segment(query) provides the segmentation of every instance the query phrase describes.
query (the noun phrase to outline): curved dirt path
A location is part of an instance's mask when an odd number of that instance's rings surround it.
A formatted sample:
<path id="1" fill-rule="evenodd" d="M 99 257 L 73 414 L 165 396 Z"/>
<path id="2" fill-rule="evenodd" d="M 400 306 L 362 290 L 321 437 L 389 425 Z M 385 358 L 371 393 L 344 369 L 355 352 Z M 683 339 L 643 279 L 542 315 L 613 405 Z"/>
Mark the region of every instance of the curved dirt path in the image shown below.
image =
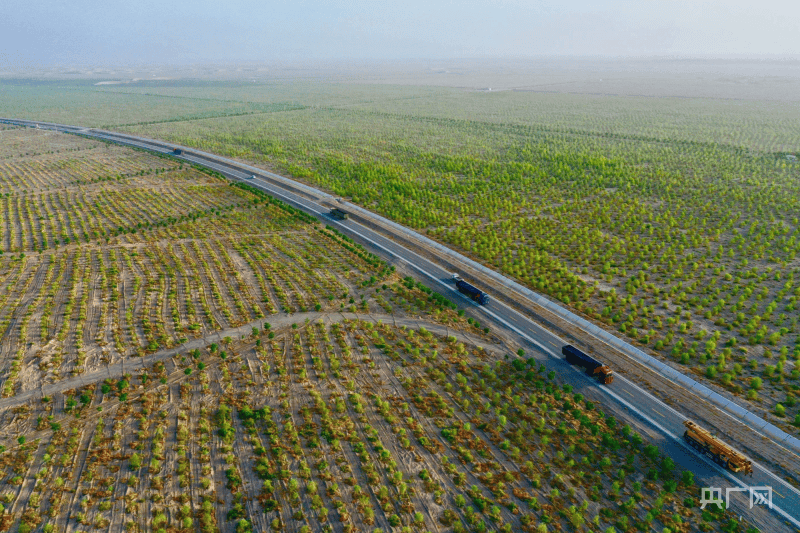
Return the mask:
<path id="1" fill-rule="evenodd" d="M 308 312 L 304 313 L 274 315 L 232 328 L 216 331 L 205 336 L 193 339 L 177 347 L 159 351 L 141 358 L 134 358 L 107 365 L 104 369 L 90 372 L 22 392 L 12 397 L 0 400 L 0 411 L 15 407 L 33 400 L 84 387 L 110 378 L 113 379 L 149 366 L 155 363 L 195 349 L 201 349 L 215 342 L 220 344 L 225 337 L 239 339 L 251 336 L 253 327 L 262 329 L 265 322 L 270 322 L 273 330 L 298 324 L 301 328 L 323 318 L 327 323 L 340 322 L 349 319 L 376 323 L 380 321 L 400 327 L 404 326 L 416 329 L 424 327 L 430 332 L 440 335 L 453 335 L 461 341 L 490 348 L 494 351 L 508 351 L 507 347 L 486 341 L 475 335 L 470 335 L 458 330 L 419 318 L 399 318 L 393 315 L 383 314 L 364 314 L 344 312 Z"/>

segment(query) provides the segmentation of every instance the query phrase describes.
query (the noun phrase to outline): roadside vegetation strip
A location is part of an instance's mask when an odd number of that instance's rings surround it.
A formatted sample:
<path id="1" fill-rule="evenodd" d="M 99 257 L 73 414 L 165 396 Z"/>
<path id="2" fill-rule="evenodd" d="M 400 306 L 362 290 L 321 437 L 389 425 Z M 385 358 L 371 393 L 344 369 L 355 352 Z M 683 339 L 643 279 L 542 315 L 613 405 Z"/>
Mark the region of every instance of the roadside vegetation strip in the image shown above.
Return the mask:
<path id="1" fill-rule="evenodd" d="M 691 478 L 675 472 L 675 466 L 628 428 L 615 433 L 620 423 L 594 412 L 596 406 L 554 382 L 534 361 L 494 361 L 482 348 L 424 330 L 360 321 L 300 324 L 277 333 L 265 323 L 247 334 L 249 343 L 231 337 L 139 370 L 61 394 L 0 414 L 7 431 L 18 431 L 15 448 L 6 451 L 20 470 L 21 488 L 11 500 L 9 526 L 33 529 L 52 519 L 71 527 L 188 529 L 199 519 L 210 532 L 215 524 L 244 532 L 295 525 L 305 531 L 322 529 L 330 517 L 351 531 L 372 527 L 434 528 L 444 518 L 455 530 L 589 527 L 587 516 L 599 527 L 682 527 L 705 519 L 712 531 L 742 526 L 698 509 Z M 179 240 L 193 260 L 204 291 L 189 288 L 210 325 L 243 320 L 249 303 L 259 298 L 255 275 L 242 281 L 232 273 L 247 262 L 225 242 L 231 234 L 248 235 L 263 257 L 278 256 L 276 286 L 287 295 L 285 306 L 315 306 L 325 279 L 312 274 L 325 269 L 348 291 L 318 303 L 329 311 L 415 313 L 479 336 L 484 329 L 459 315 L 452 305 L 412 279 L 400 280 L 385 263 L 335 231 L 308 223 L 310 219 L 265 198 L 262 204 L 239 205 L 188 222 L 123 234 L 111 249 L 125 252 L 115 263 L 133 275 L 121 279 L 120 293 L 133 300 L 129 333 L 141 347 L 160 340 L 173 317 L 164 311 L 180 258 L 170 259 L 165 248 Z M 53 453 L 25 440 L 50 425 L 49 435 L 74 441 L 63 470 L 69 491 L 68 501 L 49 467 Z M 106 271 L 106 255 L 86 246 L 71 245 L 90 264 L 89 277 Z M 264 227 L 251 220 L 266 207 L 293 230 Z M 19 516 L 37 485 L 42 494 L 37 513 Z M 314 256 L 321 246 L 335 250 L 336 263 L 318 265 Z M 191 444 L 182 428 L 198 428 L 197 456 L 185 453 Z M 86 329 L 94 328 L 93 307 L 76 304 L 76 314 L 86 309 Z M 582 477 L 575 467 L 579 461 L 601 467 Z M 49 460 L 22 457 L 30 450 L 52 454 Z M 74 301 L 92 292 L 80 280 Z M 183 229 L 202 236 L 204 247 L 183 233 Z M 236 294 L 243 282 L 249 283 L 249 296 Z M 196 458 L 201 468 L 189 468 Z"/>
<path id="2" fill-rule="evenodd" d="M 731 145 L 648 139 L 640 136 L 607 136 L 576 130 L 553 132 L 428 117 L 391 116 L 343 110 L 322 110 L 285 118 L 287 122 L 250 122 L 245 118 L 204 123 L 191 130 L 175 127 L 136 128 L 135 133 L 145 133 L 257 162 L 264 161 L 303 180 L 344 196 L 352 196 L 358 203 L 467 252 L 519 282 L 590 315 L 666 357 L 698 370 L 706 378 L 762 407 L 787 431 L 798 413 L 795 369 L 797 325 L 793 323 L 794 274 L 789 266 L 797 251 L 792 165 L 772 152 L 745 152 Z M 382 136 L 358 135 L 345 139 L 335 137 L 335 127 L 372 125 Z M 318 133 L 326 150 L 314 149 L 304 142 L 303 125 Z M 706 206 L 697 191 L 713 194 L 719 201 Z M 309 125 L 316 113 L 330 120 Z M 486 146 L 482 154 L 469 152 L 472 145 Z M 380 144 L 386 136 L 403 142 Z M 270 137 L 270 143 L 255 143 L 257 138 Z M 454 138 L 474 140 L 456 145 Z M 768 178 L 772 193 L 765 196 Z"/>
<path id="3" fill-rule="evenodd" d="M 796 451 L 797 449 L 797 444 L 794 438 L 790 436 L 781 430 L 754 415 L 747 413 L 744 420 L 747 422 L 751 422 L 755 421 L 757 429 L 761 430 L 780 442 L 786 445 L 790 448 Z M 735 404 L 726 399 L 722 398 L 719 404 L 723 409 L 735 415 L 741 415 L 741 409 Z M 698 384 L 693 380 L 684 377 L 684 380 L 688 379 L 688 383 L 695 388 L 699 388 L 702 392 L 705 388 Z M 705 396 L 712 400 L 717 399 L 715 393 L 706 389 L 707 394 Z M 671 369 L 669 369 L 670 371 L 667 377 L 674 379 L 678 373 Z M 619 340 L 612 336 L 610 342 L 618 347 L 619 347 Z M 642 361 L 651 366 L 654 361 L 659 365 L 662 363 L 652 360 L 645 359 Z M 299 187 L 305 189 L 307 193 L 314 190 L 300 184 Z M 512 281 L 506 279 L 505 281 L 517 286 L 515 288 L 524 289 Z M 548 305 L 553 306 L 552 302 L 543 299 L 546 307 Z M 562 315 L 565 319 L 575 321 L 569 315 Z M 453 253 L 440 245 L 439 246 L 440 250 L 447 250 L 447 253 Z M 566 312 L 559 305 L 557 311 L 560 310 Z M 357 209 L 357 207 L 352 205 L 349 207 Z M 281 179 L 281 181 L 285 182 L 290 180 Z M 385 221 L 396 226 L 400 225 Z M 484 267 L 483 270 L 485 272 L 489 270 Z M 407 231 L 406 229 L 401 227 L 403 231 Z"/>
<path id="4" fill-rule="evenodd" d="M 423 241 L 427 245 L 461 262 L 465 262 L 475 269 L 516 290 L 562 318 L 571 322 L 653 369 L 658 371 L 666 377 L 699 394 L 739 420 L 747 424 L 797 453 L 800 449 L 800 440 L 758 416 L 744 409 L 734 402 L 716 393 L 694 380 L 653 358 L 637 348 L 601 329 L 562 307 L 525 287 L 442 245 L 394 222 L 352 204 L 344 204 L 346 208 L 358 212 L 367 217 L 379 219 L 381 223 L 388 224 L 404 234 Z M 287 183 L 291 186 L 318 197 L 327 197 L 332 200 L 326 193 L 273 174 L 261 172 L 261 175 L 278 178 L 280 184 Z M 787 397 L 792 401 L 794 395 L 790 392 Z M 232 160 L 229 164 L 237 165 Z"/>
<path id="5" fill-rule="evenodd" d="M 578 276 L 571 276 L 573 286 L 583 286 L 580 292 L 565 297 L 565 292 L 550 294 L 567 303 L 578 298 L 578 309 L 597 319 L 617 328 L 622 332 L 663 355 L 666 348 L 676 341 L 671 349 L 671 357 L 690 368 L 695 367 L 694 358 L 714 361 L 704 372 L 705 378 L 712 378 L 714 383 L 729 390 L 733 394 L 742 395 L 746 391 L 752 407 L 761 410 L 761 417 L 771 417 L 773 427 L 781 418 L 786 422 L 792 422 L 791 408 L 797 405 L 799 369 L 789 361 L 789 354 L 796 359 L 800 356 L 799 345 L 792 347 L 793 336 L 787 334 L 797 329 L 794 322 L 770 332 L 769 328 L 760 327 L 758 335 L 753 327 L 739 327 L 744 325 L 738 317 L 745 316 L 740 310 L 759 283 L 768 282 L 764 274 L 756 275 L 754 270 L 742 271 L 741 267 L 746 266 L 751 252 L 738 244 L 741 231 L 746 227 L 739 223 L 739 229 L 729 234 L 733 247 L 724 244 L 717 233 L 733 230 L 722 228 L 714 233 L 706 244 L 682 242 L 685 225 L 676 233 L 668 227 L 661 227 L 661 232 L 672 232 L 681 242 L 675 245 L 682 249 L 700 249 L 699 255 L 691 254 L 695 259 L 714 258 L 714 264 L 708 263 L 700 271 L 701 261 L 686 262 L 689 254 L 679 257 L 673 253 L 670 260 L 674 265 L 683 264 L 669 270 L 659 265 L 658 255 L 663 255 L 657 248 L 665 248 L 661 245 L 645 247 L 646 257 L 639 257 L 641 252 L 627 253 L 625 240 L 617 239 L 608 242 L 610 247 L 604 255 L 617 251 L 626 255 L 629 259 L 636 255 L 637 264 L 648 266 L 625 284 L 626 297 L 620 298 L 617 294 L 618 286 L 597 291 L 597 287 L 607 286 L 615 275 L 628 269 L 609 266 L 602 266 L 600 274 L 588 272 L 589 264 L 579 265 Z M 791 291 L 800 290 L 794 287 L 794 271 L 789 270 L 784 273 L 788 279 L 774 296 L 774 300 L 760 312 L 758 322 L 775 318 L 779 322 L 786 322 L 791 316 L 796 298 Z M 765 399 L 758 396 L 759 388 L 776 388 L 785 400 L 774 404 L 771 415 L 766 410 L 758 407 Z M 722 293 L 730 288 L 729 283 L 738 277 L 739 281 L 746 284 L 731 315 L 723 312 L 732 300 L 730 295 Z M 648 213 L 639 208 L 629 212 L 623 210 L 623 214 L 642 218 L 641 224 L 646 225 L 646 234 L 631 234 L 631 238 L 648 240 L 650 229 L 657 228 L 654 221 L 647 222 Z M 788 254 L 783 260 L 774 255 L 772 260 L 756 251 L 752 256 L 763 261 L 783 265 L 793 257 L 791 247 L 797 244 L 796 238 L 790 247 L 778 245 L 778 250 L 786 249 Z M 747 343 L 754 346 L 752 350 L 742 345 L 736 336 L 721 337 L 723 332 L 730 331 L 737 327 L 749 331 Z M 752 372 L 759 368 L 761 357 L 754 358 L 754 354 L 763 353 L 765 359 L 772 357 L 770 345 L 779 346 L 778 362 L 774 365 L 764 361 L 763 372 Z M 695 272 L 708 278 L 708 283 L 675 283 L 687 272 Z M 559 248 L 557 255 L 569 252 L 578 263 L 586 263 L 586 257 L 592 250 L 584 250 L 582 257 L 573 255 L 579 249 L 571 246 Z M 534 279 L 537 287 L 554 271 L 549 267 L 535 276 L 523 276 L 523 280 Z M 772 294 L 768 285 L 762 285 L 761 295 L 757 296 L 752 308 L 760 309 L 759 301 Z M 524 258 L 512 251 L 508 261 L 521 265 Z M 580 301 L 593 301 L 598 299 L 605 301 L 603 308 L 586 305 Z M 559 272 L 559 261 L 552 262 L 555 256 L 550 252 L 543 256 Z M 473 254 L 484 260 L 481 250 L 473 243 L 468 247 Z M 545 214 L 540 208 L 530 212 L 534 219 L 540 219 Z M 294 186 L 320 196 L 326 196 L 318 191 L 310 191 L 303 184 Z M 601 228 L 599 234 L 593 229 L 586 235 L 595 237 L 609 230 Z M 412 204 L 427 202 L 425 197 L 410 199 Z M 588 276 L 597 282 L 594 287 L 583 282 Z M 575 218 L 562 220 L 567 226 L 574 225 Z M 683 310 L 684 301 L 688 302 L 695 310 Z M 771 277 L 773 281 L 781 277 L 781 272 L 777 271 Z M 791 189 L 783 178 L 782 182 L 786 193 Z M 784 306 L 786 311 L 776 316 L 777 308 Z M 697 314 L 699 308 L 701 317 L 691 320 L 691 314 Z M 781 430 L 785 433 L 791 426 L 784 423 Z M 777 165 L 785 175 L 786 164 Z M 654 283 L 651 278 L 663 278 L 661 283 Z M 463 234 L 481 235 L 485 233 L 477 231 Z M 712 300 L 717 304 L 712 309 L 707 307 Z M 581 204 L 572 202 L 569 206 L 577 208 Z M 784 232 L 787 244 L 792 237 Z M 605 215 L 598 211 L 598 219 L 602 220 Z M 592 198 L 595 205 L 602 196 Z M 443 237 L 432 230 L 430 232 L 441 239 Z M 515 269 L 508 273 L 519 276 Z M 690 296 L 688 291 L 695 291 L 696 296 Z M 453 242 L 461 248 L 465 243 Z M 765 234 L 766 238 L 779 238 L 776 234 L 771 237 Z M 644 294 L 639 297 L 640 289 L 644 289 Z M 670 316 L 674 311 L 681 316 Z M 528 230 L 523 228 L 522 238 Z M 741 203 L 742 199 L 737 197 L 735 201 Z M 659 268 L 650 268 L 653 263 Z M 728 316 L 736 318 L 732 322 Z M 760 228 L 757 222 L 753 227 Z M 322 177 L 314 175 L 315 180 Z M 684 201 L 682 205 L 691 206 Z M 624 225 L 623 217 L 619 223 Z M 330 179 L 339 179 L 334 175 Z M 650 326 L 657 326 L 659 331 Z M 649 213 L 650 219 L 655 215 Z"/>
<path id="6" fill-rule="evenodd" d="M 768 433 L 772 433 L 773 438 L 777 437 L 779 440 L 783 435 L 774 431 L 774 427 L 767 426 L 765 422 L 758 424 L 758 428 L 766 428 L 764 431 Z M 792 448 L 792 441 L 788 439 L 787 444 Z M 726 399 L 725 404 L 730 404 Z M 731 406 L 735 406 L 735 404 L 731 404 Z M 755 416 L 751 418 L 756 418 Z"/>
<path id="7" fill-rule="evenodd" d="M 782 513 L 780 512 L 782 511 L 778 510 L 779 513 Z M 282 195 L 282 197 L 283 197 L 283 196 Z"/>

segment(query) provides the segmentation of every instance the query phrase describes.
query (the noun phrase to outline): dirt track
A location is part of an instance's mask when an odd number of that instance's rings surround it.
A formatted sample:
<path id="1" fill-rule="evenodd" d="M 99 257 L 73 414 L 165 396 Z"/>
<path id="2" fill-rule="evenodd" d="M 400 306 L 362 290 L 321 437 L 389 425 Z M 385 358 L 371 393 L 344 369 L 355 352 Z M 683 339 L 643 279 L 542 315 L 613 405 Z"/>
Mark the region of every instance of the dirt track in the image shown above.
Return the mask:
<path id="1" fill-rule="evenodd" d="M 213 343 L 221 343 L 226 336 L 236 339 L 250 337 L 253 327 L 262 328 L 267 319 L 261 319 L 240 326 L 219 331 L 189 341 L 178 347 L 159 351 L 144 357 L 107 365 L 105 369 L 76 376 L 17 394 L 13 397 L 0 400 L 0 412 L 46 396 L 51 396 L 65 391 L 77 389 L 109 379 L 117 378 L 127 373 L 132 373 L 160 361 L 166 360 L 195 349 L 201 349 Z M 420 319 L 406 318 L 397 318 L 392 315 L 347 313 L 311 312 L 305 313 L 274 315 L 268 318 L 273 329 L 280 329 L 295 324 L 312 323 L 322 318 L 326 323 L 339 322 L 348 319 L 356 319 L 376 323 L 381 321 L 401 327 L 405 326 L 416 329 L 423 327 L 436 334 L 454 336 L 460 340 L 481 345 L 488 350 L 497 352 L 509 349 L 504 345 L 492 345 L 479 338 L 451 328 Z M 5 433 L 0 430 L 0 437 Z"/>

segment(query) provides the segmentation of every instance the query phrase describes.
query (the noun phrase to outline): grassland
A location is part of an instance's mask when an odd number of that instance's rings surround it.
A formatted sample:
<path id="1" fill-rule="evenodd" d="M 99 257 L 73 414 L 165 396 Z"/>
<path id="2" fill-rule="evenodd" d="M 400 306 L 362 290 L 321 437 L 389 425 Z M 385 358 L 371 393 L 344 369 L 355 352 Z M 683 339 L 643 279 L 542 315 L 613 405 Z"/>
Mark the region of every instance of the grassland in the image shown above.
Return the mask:
<path id="1" fill-rule="evenodd" d="M 644 439 L 532 360 L 516 358 L 505 340 L 411 278 L 405 278 L 349 240 L 280 203 L 173 160 L 76 137 L 29 129 L 7 128 L 0 131 L 0 179 L 3 233 L 1 264 L 3 398 L 0 407 L 0 531 L 78 532 L 91 530 L 176 532 L 531 531 L 748 531 L 730 512 L 700 511 L 694 479 Z"/>
<path id="2" fill-rule="evenodd" d="M 466 91 L 457 88 L 278 82 L 266 85 L 174 83 L 76 88 L 60 97 L 72 101 L 74 118 L 83 118 L 89 98 L 112 99 L 147 102 L 163 122 L 133 126 L 135 114 L 113 117 L 100 114 L 86 121 L 178 142 L 263 165 L 340 194 L 446 243 L 555 299 L 750 405 L 788 431 L 797 432 L 800 347 L 797 322 L 798 270 L 799 167 L 784 156 L 800 150 L 799 109 L 797 102 L 600 96 L 506 91 L 497 93 Z M 191 120 L 170 103 L 184 99 L 198 105 L 284 105 L 285 111 Z M 47 119 L 56 116 L 44 106 L 22 111 L 19 104 L 33 94 L 17 88 L 4 114 Z"/>
<path id="3" fill-rule="evenodd" d="M 729 513 L 699 510 L 695 481 L 646 440 L 531 359 L 518 359 L 506 340 L 342 236 L 286 206 L 174 160 L 76 137 L 7 127 L 0 132 L 0 277 L 0 368 L 4 398 L 0 400 L 0 531 L 281 531 L 382 532 L 473 531 L 749 531 Z M 286 117 L 283 160 L 248 148 L 213 124 L 247 124 L 256 117 L 223 117 L 130 128 L 166 136 L 190 124 L 203 128 L 183 140 L 285 170 L 338 191 L 360 182 L 359 200 L 413 225 L 418 203 L 454 225 L 416 225 L 544 291 L 570 298 L 572 285 L 550 285 L 552 279 L 570 279 L 586 298 L 569 300 L 588 312 L 598 296 L 619 282 L 619 271 L 600 272 L 569 263 L 563 239 L 571 203 L 582 197 L 592 180 L 561 181 L 545 175 L 571 166 L 555 156 L 547 172 L 499 180 L 477 165 L 471 177 L 449 169 L 405 174 L 420 157 L 411 144 L 389 137 L 373 155 L 394 153 L 397 176 L 390 180 L 361 154 L 351 160 L 360 174 L 324 170 L 334 159 L 301 160 L 287 139 L 309 125 L 324 139 L 342 134 L 352 142 L 365 137 L 358 124 L 394 129 L 420 145 L 468 133 L 460 121 L 421 120 L 313 107 L 260 115 Z M 539 277 L 514 271 L 510 259 L 537 245 Z M 515 200 L 528 198 L 526 220 L 554 225 L 547 239 L 538 226 L 510 225 Z M 614 261 L 637 260 L 632 233 L 620 235 Z M 460 227 L 494 236 L 477 247 L 447 235 Z M 622 181 L 612 160 L 590 176 Z M 511 255 L 499 251 L 506 234 L 517 240 Z M 488 126 L 474 126 L 476 134 L 465 139 L 478 142 Z M 669 227 L 675 236 L 707 237 Z M 395 190 L 384 204 L 375 190 Z M 513 137 L 498 137 L 486 155 Z M 793 378 L 787 374 L 772 386 L 788 386 Z M 455 191 L 468 201 L 456 209 Z M 330 117 L 330 125 L 318 124 L 313 117 Z M 554 201 L 571 189 L 572 200 Z M 388 88 L 392 100 L 405 90 Z M 603 286 L 582 279 L 595 276 Z"/>

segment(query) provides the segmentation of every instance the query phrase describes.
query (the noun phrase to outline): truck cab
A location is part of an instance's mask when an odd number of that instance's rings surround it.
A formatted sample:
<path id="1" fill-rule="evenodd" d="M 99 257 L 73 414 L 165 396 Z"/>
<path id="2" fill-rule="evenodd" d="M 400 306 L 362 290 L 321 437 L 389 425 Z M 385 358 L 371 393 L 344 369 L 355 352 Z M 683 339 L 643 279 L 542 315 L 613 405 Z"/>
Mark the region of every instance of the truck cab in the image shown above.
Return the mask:
<path id="1" fill-rule="evenodd" d="M 602 365 L 594 370 L 594 374 L 598 376 L 597 377 L 602 383 L 607 385 L 613 382 L 614 376 L 613 372 L 607 365 Z"/>

